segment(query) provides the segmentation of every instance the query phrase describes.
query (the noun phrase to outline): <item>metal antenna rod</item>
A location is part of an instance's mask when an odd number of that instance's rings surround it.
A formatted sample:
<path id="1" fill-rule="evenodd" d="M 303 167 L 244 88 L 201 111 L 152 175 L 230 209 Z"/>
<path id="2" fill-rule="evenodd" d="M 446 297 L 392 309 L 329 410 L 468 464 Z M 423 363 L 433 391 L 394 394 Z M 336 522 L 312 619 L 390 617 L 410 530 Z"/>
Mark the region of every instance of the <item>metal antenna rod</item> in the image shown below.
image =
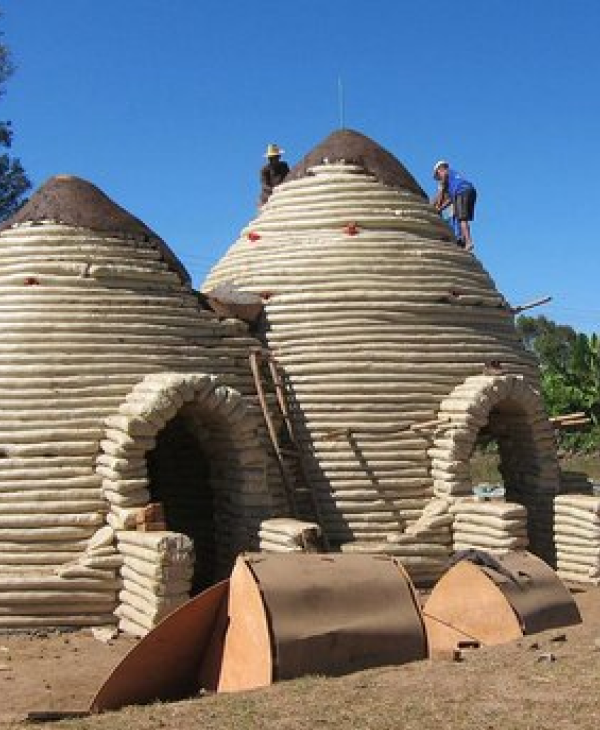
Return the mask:
<path id="1" fill-rule="evenodd" d="M 344 115 L 345 117 L 344 100 L 344 92 L 342 80 L 341 76 L 338 76 L 338 101 L 339 121 L 339 125 L 340 129 L 344 129 L 345 122 Z"/>

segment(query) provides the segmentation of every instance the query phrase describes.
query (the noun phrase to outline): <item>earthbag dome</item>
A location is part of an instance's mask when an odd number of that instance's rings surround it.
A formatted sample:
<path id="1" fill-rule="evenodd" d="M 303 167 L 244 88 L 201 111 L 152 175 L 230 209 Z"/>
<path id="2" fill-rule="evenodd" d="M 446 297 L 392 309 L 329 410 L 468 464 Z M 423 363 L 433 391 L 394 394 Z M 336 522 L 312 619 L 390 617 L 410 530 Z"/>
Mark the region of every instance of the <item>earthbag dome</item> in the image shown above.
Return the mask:
<path id="1" fill-rule="evenodd" d="M 257 546 L 258 524 L 263 517 L 287 513 L 278 475 L 264 447 L 266 439 L 248 364 L 248 349 L 256 344 L 242 322 L 222 321 L 202 307 L 184 268 L 159 237 L 88 182 L 63 175 L 49 180 L 0 231 L 0 318 L 3 335 L 0 350 L 0 627 L 47 625 L 84 625 L 112 622 L 115 608 L 126 625 L 142 634 L 167 611 L 229 569 L 237 551 Z M 166 516 L 161 533 L 137 531 L 136 513 L 150 502 L 161 502 Z"/>
<path id="2" fill-rule="evenodd" d="M 530 548 L 547 558 L 552 552 L 552 497 L 558 489 L 558 469 L 554 443 L 539 395 L 537 364 L 518 339 L 510 307 L 476 257 L 456 246 L 452 232 L 440 218 L 413 177 L 389 152 L 358 132 L 343 129 L 331 135 L 294 168 L 208 276 L 203 291 L 228 283 L 265 298 L 264 337 L 283 369 L 308 474 L 318 498 L 321 521 L 330 542 L 344 550 L 386 553 L 400 557 L 414 579 L 435 579 L 445 567 L 452 545 L 450 503 L 471 493 L 468 459 L 482 430 L 498 438 L 507 497 L 528 507 Z"/>

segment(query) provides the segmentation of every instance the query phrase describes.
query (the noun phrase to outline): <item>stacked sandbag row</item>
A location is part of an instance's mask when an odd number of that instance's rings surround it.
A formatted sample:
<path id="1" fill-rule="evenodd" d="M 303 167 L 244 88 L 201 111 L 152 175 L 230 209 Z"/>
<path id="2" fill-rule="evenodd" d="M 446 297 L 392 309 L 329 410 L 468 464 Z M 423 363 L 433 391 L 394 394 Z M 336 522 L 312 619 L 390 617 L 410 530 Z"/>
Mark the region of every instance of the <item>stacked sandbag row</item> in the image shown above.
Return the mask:
<path id="1" fill-rule="evenodd" d="M 62 177 L 49 180 L 14 217 L 3 224 L 0 234 L 0 463 L 0 574 L 11 574 L 17 585 L 21 576 L 32 601 L 38 601 L 35 575 L 49 572 L 83 553 L 88 539 L 105 523 L 109 502 L 127 508 L 149 494 L 135 483 L 146 469 L 144 458 L 128 460 L 105 452 L 106 418 L 116 414 L 133 387 L 147 375 L 159 372 L 211 373 L 245 396 L 255 394 L 246 354 L 253 341 L 244 323 L 220 322 L 213 313 L 203 310 L 190 286 L 186 272 L 154 233 L 84 180 Z M 103 484 L 102 466 L 109 470 L 117 462 L 131 479 L 111 493 Z M 15 616 L 7 601 L 0 594 L 0 610 Z M 270 505 L 263 504 L 262 517 L 272 514 Z"/>
<path id="2" fill-rule="evenodd" d="M 119 628 L 124 632 L 138 636 L 143 636 L 165 617 L 188 599 L 190 594 L 195 558 L 193 542 L 184 535 L 165 531 L 155 532 L 140 532 L 127 530 L 118 532 L 118 549 L 123 561 L 121 569 L 122 588 L 119 594 L 119 605 L 114 613 L 119 619 Z"/>
<path id="3" fill-rule="evenodd" d="M 600 585 L 600 496 L 567 494 L 556 497 L 555 502 L 554 534 L 556 549 L 558 575 L 564 580 L 578 583 Z"/>
<path id="4" fill-rule="evenodd" d="M 114 547 L 114 534 L 111 528 L 104 527 L 82 546 L 82 551 L 75 557 L 75 552 L 70 553 L 70 559 L 54 569 L 21 571 L 3 569 L 0 579 L 0 629 L 27 628 L 38 626 L 91 626 L 114 623 L 116 618 L 112 615 L 121 581 L 117 571 L 121 565 L 121 559 Z M 21 554 L 22 562 L 27 563 L 28 554 L 25 549 Z M 53 558 L 51 552 L 47 558 L 49 564 Z"/>
<path id="5" fill-rule="evenodd" d="M 490 501 L 473 498 L 459 499 L 450 509 L 454 516 L 453 531 L 453 551 L 463 550 L 472 548 L 497 554 L 505 554 L 514 550 L 528 548 L 527 511 L 523 505 L 501 501 Z"/>
<path id="6" fill-rule="evenodd" d="M 321 528 L 317 524 L 289 518 L 273 518 L 261 522 L 259 533 L 260 542 L 259 546 L 261 551 L 270 552 L 320 552 L 322 548 L 322 535 Z"/>
<path id="7" fill-rule="evenodd" d="M 511 372 L 522 374 L 527 383 L 537 383 L 536 360 L 524 351 L 507 304 L 477 260 L 450 242 L 451 234 L 428 203 L 406 180 L 411 177 L 397 161 L 385 185 L 368 159 L 385 152 L 366 138 L 346 130 L 335 135 L 360 140 L 365 148 L 348 155 L 320 150 L 329 163 L 316 165 L 278 186 L 256 220 L 252 221 L 207 278 L 205 291 L 228 281 L 249 292 L 265 294 L 266 337 L 285 373 L 296 427 L 305 456 L 305 469 L 319 498 L 319 520 L 332 545 L 358 541 L 366 549 L 377 550 L 392 535 L 400 535 L 419 518 L 434 493 L 429 455 L 430 433 L 409 428 L 436 418 L 441 400 L 469 376 L 482 372 L 489 361 L 499 361 Z M 362 159 L 364 165 L 342 161 Z"/>

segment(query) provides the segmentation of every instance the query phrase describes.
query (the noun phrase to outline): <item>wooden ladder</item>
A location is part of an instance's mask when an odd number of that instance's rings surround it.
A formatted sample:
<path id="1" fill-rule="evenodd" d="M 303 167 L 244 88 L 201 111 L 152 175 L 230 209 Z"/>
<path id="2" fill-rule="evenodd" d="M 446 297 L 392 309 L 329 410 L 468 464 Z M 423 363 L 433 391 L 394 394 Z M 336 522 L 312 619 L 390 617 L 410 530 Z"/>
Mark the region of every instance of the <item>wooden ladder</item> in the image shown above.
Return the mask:
<path id="1" fill-rule="evenodd" d="M 293 518 L 297 516 L 298 512 L 295 494 L 294 481 L 285 462 L 285 457 L 295 459 L 299 467 L 300 474 L 309 495 L 314 515 L 321 528 L 324 548 L 329 548 L 325 533 L 319 501 L 313 484 L 308 474 L 290 412 L 285 385 L 279 369 L 271 351 L 264 348 L 252 348 L 249 355 L 251 369 L 258 398 L 273 450 L 275 454 Z M 274 386 L 278 408 L 286 428 L 291 447 L 282 447 L 268 406 L 263 379 L 261 373 L 261 367 L 262 363 L 266 363 Z"/>

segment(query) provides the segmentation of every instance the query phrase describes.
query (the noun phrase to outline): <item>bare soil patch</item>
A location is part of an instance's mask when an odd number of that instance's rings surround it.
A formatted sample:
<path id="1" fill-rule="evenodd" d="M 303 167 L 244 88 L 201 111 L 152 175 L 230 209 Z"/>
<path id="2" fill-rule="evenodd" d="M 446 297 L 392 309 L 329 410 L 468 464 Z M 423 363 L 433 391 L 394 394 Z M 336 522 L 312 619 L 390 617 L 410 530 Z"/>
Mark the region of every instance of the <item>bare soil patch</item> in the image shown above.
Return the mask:
<path id="1" fill-rule="evenodd" d="M 126 709 L 120 712 L 62 721 L 47 727 L 92 730 L 106 730 L 121 726 L 134 730 L 164 728 L 216 730 L 328 728 L 425 730 L 431 728 L 492 730 L 577 728 L 583 730 L 600 728 L 600 589 L 591 589 L 576 596 L 584 621 L 583 625 L 531 636 L 506 646 L 469 651 L 462 662 L 425 661 L 399 667 L 384 667 L 336 679 L 313 677 L 281 683 L 267 689 L 233 695 L 207 696 L 185 702 Z M 95 640 L 87 630 L 69 634 L 0 636 L 2 652 L 0 679 L 0 728 L 24 728 L 22 718 L 31 710 L 83 710 L 106 675 L 135 642 L 122 636 L 109 646 Z"/>

